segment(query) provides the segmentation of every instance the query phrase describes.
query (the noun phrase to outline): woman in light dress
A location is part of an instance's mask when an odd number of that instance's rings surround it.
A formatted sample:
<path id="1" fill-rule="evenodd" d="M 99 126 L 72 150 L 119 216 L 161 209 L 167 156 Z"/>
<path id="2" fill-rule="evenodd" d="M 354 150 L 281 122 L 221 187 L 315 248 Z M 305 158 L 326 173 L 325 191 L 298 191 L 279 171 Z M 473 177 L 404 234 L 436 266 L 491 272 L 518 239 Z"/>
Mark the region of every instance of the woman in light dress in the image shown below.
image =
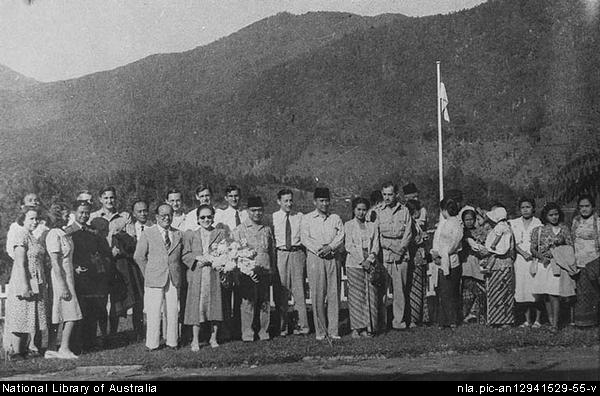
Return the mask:
<path id="1" fill-rule="evenodd" d="M 201 205 L 197 210 L 197 223 L 201 227 L 194 231 L 189 230 L 184 234 L 182 260 L 188 269 L 187 277 L 188 281 L 187 298 L 185 309 L 184 325 L 192 325 L 193 336 L 191 346 L 192 351 L 198 351 L 200 347 L 199 335 L 201 325 L 205 323 L 211 326 L 210 346 L 214 348 L 219 346 L 217 339 L 217 335 L 219 324 L 223 319 L 222 293 L 219 273 L 212 266 L 210 253 L 226 236 L 225 230 L 213 227 L 215 210 L 209 205 Z"/>
<path id="2" fill-rule="evenodd" d="M 15 238 L 11 247 L 14 258 L 14 263 L 12 268 L 7 292 L 5 325 L 7 333 L 13 333 L 14 344 L 8 346 L 10 360 L 18 360 L 28 357 L 37 357 L 41 354 L 34 342 L 36 333 L 47 329 L 46 309 L 47 305 L 47 287 L 44 268 L 45 249 L 42 243 L 32 235 L 38 225 L 41 218 L 41 212 L 37 207 L 29 206 L 24 206 L 19 213 L 16 223 L 24 229 Z M 29 337 L 27 350 L 24 345 Z"/>
<path id="3" fill-rule="evenodd" d="M 534 278 L 532 274 L 531 266 L 536 265 L 533 260 L 530 249 L 531 241 L 531 232 L 536 228 L 543 224 L 538 218 L 534 217 L 535 207 L 535 203 L 533 199 L 529 198 L 521 198 L 519 201 L 519 209 L 522 217 L 511 220 L 510 224 L 515 238 L 516 258 L 514 265 L 515 279 L 515 302 L 522 305 L 525 309 L 525 320 L 520 327 L 528 327 L 537 328 L 541 327 L 541 310 L 536 308 L 537 305 L 533 291 Z M 535 321 L 532 320 L 535 311 Z"/>
<path id="4" fill-rule="evenodd" d="M 56 327 L 63 324 L 60 348 L 56 351 L 48 349 L 45 354 L 45 358 L 52 358 L 73 359 L 78 357 L 70 350 L 70 339 L 75 322 L 83 318 L 75 291 L 72 259 L 73 251 L 73 242 L 71 237 L 65 233 L 64 228 L 68 223 L 70 211 L 66 205 L 56 204 L 50 208 L 49 217 L 51 224 L 51 228 L 46 237 L 46 248 L 49 255 L 52 267 L 51 276 L 53 294 L 52 303 L 52 325 Z M 56 337 L 58 331 L 52 331 L 49 336 Z M 49 341 L 50 346 L 56 343 Z"/>
<path id="5" fill-rule="evenodd" d="M 552 249 L 561 246 L 572 246 L 573 244 L 570 230 L 563 222 L 564 215 L 559 205 L 551 201 L 544 206 L 541 216 L 544 225 L 533 229 L 531 236 L 531 253 L 537 262 L 537 266 L 534 277 L 533 292 L 537 299 L 545 303 L 552 331 L 558 332 L 560 304 L 560 297 L 569 297 L 575 295 L 575 283 L 566 270 L 555 265 Z"/>

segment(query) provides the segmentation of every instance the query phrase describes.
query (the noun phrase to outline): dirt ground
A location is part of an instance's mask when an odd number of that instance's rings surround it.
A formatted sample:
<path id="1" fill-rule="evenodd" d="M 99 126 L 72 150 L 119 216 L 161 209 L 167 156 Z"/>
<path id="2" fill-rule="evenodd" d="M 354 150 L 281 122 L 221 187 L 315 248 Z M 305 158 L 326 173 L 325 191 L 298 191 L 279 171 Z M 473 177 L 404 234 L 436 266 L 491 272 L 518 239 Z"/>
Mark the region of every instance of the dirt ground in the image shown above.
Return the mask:
<path id="1" fill-rule="evenodd" d="M 520 380 L 539 381 L 600 381 L 600 346 L 593 347 L 579 348 L 551 347 L 514 349 L 507 352 L 488 351 L 479 353 L 459 354 L 451 352 L 425 354 L 420 356 L 398 358 L 345 356 L 333 358 L 306 357 L 300 362 L 273 365 L 191 369 L 171 368 L 158 371 L 145 371 L 142 366 L 109 366 L 79 367 L 71 371 L 42 374 L 14 376 L 2 379 L 10 381 L 41 380 L 81 380 L 137 381 L 154 380 L 416 380 L 453 380 L 516 381 Z"/>

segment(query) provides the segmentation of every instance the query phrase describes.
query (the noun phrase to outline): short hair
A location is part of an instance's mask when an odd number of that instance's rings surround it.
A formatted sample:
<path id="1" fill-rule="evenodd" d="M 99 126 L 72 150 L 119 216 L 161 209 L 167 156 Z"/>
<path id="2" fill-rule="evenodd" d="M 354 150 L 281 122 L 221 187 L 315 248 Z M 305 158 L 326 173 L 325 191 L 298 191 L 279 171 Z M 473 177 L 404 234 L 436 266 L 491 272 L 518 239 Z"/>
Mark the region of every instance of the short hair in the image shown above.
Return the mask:
<path id="1" fill-rule="evenodd" d="M 116 189 L 112 186 L 106 186 L 100 190 L 99 194 L 100 198 L 105 192 L 112 192 L 116 197 Z"/>
<path id="2" fill-rule="evenodd" d="M 164 206 L 168 207 L 171 211 L 172 212 L 173 212 L 173 208 L 168 204 L 166 203 L 162 203 L 156 206 L 155 214 L 159 215 L 159 209 Z"/>
<path id="3" fill-rule="evenodd" d="M 371 205 L 375 205 L 378 203 L 383 201 L 383 197 L 381 191 L 382 190 L 375 190 L 371 192 L 369 199 L 371 203 Z"/>
<path id="4" fill-rule="evenodd" d="M 561 207 L 555 202 L 548 202 L 543 208 L 541 214 L 541 219 L 543 223 L 544 224 L 548 224 L 547 217 L 548 213 L 552 210 L 557 210 L 559 215 L 559 223 L 562 223 L 564 219 L 564 212 L 563 212 Z"/>
<path id="5" fill-rule="evenodd" d="M 149 204 L 146 200 L 139 198 L 134 198 L 131 205 L 131 210 L 133 213 L 135 205 L 139 203 L 144 203 L 146 206 L 148 210 L 149 208 Z"/>
<path id="6" fill-rule="evenodd" d="M 231 192 L 234 191 L 238 191 L 238 192 L 241 196 L 242 191 L 240 187 L 236 185 L 228 185 L 225 189 L 225 195 L 227 195 Z"/>
<path id="7" fill-rule="evenodd" d="M 446 210 L 450 216 L 454 216 L 458 215 L 459 211 L 458 204 L 454 199 L 449 198 L 445 198 L 440 201 L 440 207 L 441 211 Z"/>
<path id="8" fill-rule="evenodd" d="M 66 203 L 58 202 L 54 202 L 50 207 L 47 214 L 48 222 L 47 226 L 50 228 L 62 228 L 67 223 L 63 219 L 62 215 L 64 211 L 68 211 L 70 209 Z"/>
<path id="9" fill-rule="evenodd" d="M 25 205 L 25 202 L 26 198 L 33 195 L 37 197 L 39 201 L 39 195 L 37 193 L 33 192 L 29 192 L 24 195 L 22 200 L 22 204 Z"/>
<path id="10" fill-rule="evenodd" d="M 581 201 L 584 200 L 588 200 L 593 208 L 595 208 L 595 201 L 594 197 L 590 194 L 583 194 L 579 196 L 577 200 L 577 205 L 580 205 Z"/>
<path id="11" fill-rule="evenodd" d="M 171 188 L 173 189 L 169 189 L 166 194 L 166 198 L 168 201 L 169 195 L 174 194 L 181 194 L 179 195 L 183 196 L 182 192 L 179 189 L 175 188 Z"/>
<path id="12" fill-rule="evenodd" d="M 461 219 L 463 222 L 464 223 L 465 218 L 467 214 L 471 214 L 476 221 L 477 217 L 477 214 L 475 210 L 471 209 L 467 209 L 463 211 L 461 215 Z"/>
<path id="13" fill-rule="evenodd" d="M 535 210 L 536 207 L 534 199 L 530 197 L 524 196 L 525 197 L 520 197 L 518 201 L 518 208 L 520 208 L 522 204 L 526 202 L 530 203 L 533 209 Z"/>
<path id="14" fill-rule="evenodd" d="M 18 225 L 23 226 L 26 215 L 29 211 L 35 211 L 39 218 L 42 214 L 41 209 L 37 208 L 38 207 L 28 205 L 24 205 L 19 211 L 16 218 L 16 221 Z"/>
<path id="15" fill-rule="evenodd" d="M 73 211 L 77 211 L 78 208 L 83 206 L 88 207 L 91 211 L 92 206 L 88 201 L 84 200 L 76 200 L 72 205 L 72 207 Z"/>
<path id="16" fill-rule="evenodd" d="M 394 191 L 394 193 L 398 193 L 399 191 L 399 186 L 396 184 L 390 181 L 389 181 L 382 184 L 381 190 L 391 187 L 393 187 Z"/>
<path id="17" fill-rule="evenodd" d="M 203 204 L 205 205 L 201 205 L 197 208 L 196 217 L 197 215 L 197 219 L 199 219 L 200 213 L 202 210 L 206 210 L 206 209 L 210 210 L 213 216 L 215 215 L 215 209 L 211 205 L 207 205 Z"/>
<path id="18" fill-rule="evenodd" d="M 365 205 L 367 210 L 371 207 L 370 203 L 368 199 L 361 197 L 355 197 L 351 202 L 352 212 L 352 216 L 354 216 L 354 212 L 356 208 L 359 204 L 363 204 Z"/>
<path id="19" fill-rule="evenodd" d="M 418 211 L 421 209 L 421 205 L 419 201 L 414 199 L 410 199 L 412 200 L 408 200 L 405 205 L 408 209 L 411 214 L 416 211 Z"/>
<path id="20" fill-rule="evenodd" d="M 212 187 L 211 189 L 210 185 L 204 183 L 200 183 L 195 189 L 194 191 L 195 195 L 198 195 L 201 191 L 208 190 L 211 195 L 213 194 Z M 178 190 L 177 192 L 179 192 Z M 168 198 L 168 195 L 167 196 Z"/>
<path id="21" fill-rule="evenodd" d="M 279 200 L 285 195 L 292 195 L 293 197 L 293 193 L 291 189 L 284 188 L 284 189 L 279 190 L 277 194 L 277 199 Z"/>

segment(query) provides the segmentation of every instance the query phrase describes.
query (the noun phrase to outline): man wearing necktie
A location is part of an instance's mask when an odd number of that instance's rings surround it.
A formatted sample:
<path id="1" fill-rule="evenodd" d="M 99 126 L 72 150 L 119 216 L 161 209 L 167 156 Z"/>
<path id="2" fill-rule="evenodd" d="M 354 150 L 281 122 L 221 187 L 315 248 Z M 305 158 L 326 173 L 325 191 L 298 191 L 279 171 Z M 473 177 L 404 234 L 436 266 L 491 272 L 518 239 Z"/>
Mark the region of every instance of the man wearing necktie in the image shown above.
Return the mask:
<path id="1" fill-rule="evenodd" d="M 240 209 L 241 192 L 241 188 L 235 185 L 228 185 L 225 190 L 225 199 L 229 206 L 224 210 L 216 210 L 214 221 L 215 228 L 223 228 L 230 236 L 233 230 L 248 219 L 248 212 Z M 241 334 L 240 322 L 241 318 L 240 308 L 241 300 L 235 289 L 222 288 L 223 314 L 224 318 L 223 335 L 223 339 L 236 339 L 240 338 Z"/>
<path id="2" fill-rule="evenodd" d="M 176 349 L 178 345 L 178 289 L 181 283 L 182 275 L 181 271 L 182 267 L 181 257 L 182 251 L 182 232 L 171 227 L 173 210 L 169 204 L 162 204 L 157 208 L 156 225 L 146 228 L 137 244 L 134 256 L 136 262 L 142 271 L 145 280 L 144 307 L 147 316 L 146 347 L 151 351 L 157 350 L 160 342 L 160 331 L 161 309 L 164 303 L 167 324 L 166 341 L 168 347 Z"/>
<path id="3" fill-rule="evenodd" d="M 278 282 L 275 282 L 274 287 L 280 319 L 280 334 L 285 337 L 288 333 L 288 323 L 289 297 L 293 296 L 295 307 L 298 313 L 298 323 L 293 328 L 293 334 L 308 334 L 309 330 L 305 300 L 305 293 L 304 289 L 306 265 L 306 255 L 300 239 L 300 227 L 303 214 L 293 210 L 293 192 L 288 189 L 278 191 L 277 200 L 280 210 L 272 214 L 277 257 Z"/>

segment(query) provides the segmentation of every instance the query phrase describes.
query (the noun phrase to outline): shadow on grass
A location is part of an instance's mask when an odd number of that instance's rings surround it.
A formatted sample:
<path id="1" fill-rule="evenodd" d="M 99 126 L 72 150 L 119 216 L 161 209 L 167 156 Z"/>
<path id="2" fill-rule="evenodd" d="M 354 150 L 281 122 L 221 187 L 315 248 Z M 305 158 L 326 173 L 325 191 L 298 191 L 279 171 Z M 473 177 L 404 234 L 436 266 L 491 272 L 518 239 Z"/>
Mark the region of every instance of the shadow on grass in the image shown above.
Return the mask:
<path id="1" fill-rule="evenodd" d="M 147 353 L 143 342 L 132 342 L 134 335 L 131 331 L 119 333 L 110 340 L 114 344 L 103 350 L 82 355 L 75 361 L 46 360 L 42 358 L 0 364 L 0 377 L 24 373 L 41 373 L 73 369 L 77 366 L 90 366 L 141 365 L 149 371 L 175 367 L 194 368 L 226 367 L 256 364 L 260 365 L 297 362 L 305 358 L 356 357 L 363 358 L 416 356 L 424 354 L 450 354 L 493 350 L 501 352 L 523 347 L 546 346 L 580 347 L 599 345 L 598 329 L 583 330 L 569 327 L 556 334 L 551 333 L 548 328 L 534 329 L 513 328 L 507 329 L 498 329 L 477 325 L 467 325 L 454 330 L 432 327 L 424 327 L 401 331 L 389 332 L 371 339 L 352 339 L 348 336 L 332 342 L 314 340 L 314 335 L 279 337 L 272 340 L 247 343 L 236 341 L 225 343 L 215 349 L 204 347 L 198 352 L 192 352 L 188 346 L 177 350 L 163 350 Z"/>

